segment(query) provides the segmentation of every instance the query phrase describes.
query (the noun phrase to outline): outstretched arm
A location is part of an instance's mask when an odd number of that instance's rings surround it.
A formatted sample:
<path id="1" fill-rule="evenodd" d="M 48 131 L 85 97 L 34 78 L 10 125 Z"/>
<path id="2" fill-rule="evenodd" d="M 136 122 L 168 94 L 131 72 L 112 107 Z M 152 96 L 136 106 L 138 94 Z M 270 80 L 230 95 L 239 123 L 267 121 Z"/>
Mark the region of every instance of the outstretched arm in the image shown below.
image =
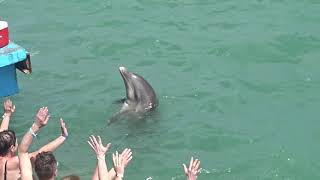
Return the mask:
<path id="1" fill-rule="evenodd" d="M 99 167 L 98 161 L 95 168 L 95 170 L 92 176 L 92 180 L 99 180 L 99 173 L 98 175 L 99 171 L 98 169 Z"/>
<path id="2" fill-rule="evenodd" d="M 5 100 L 3 104 L 4 112 L 4 113 L 2 117 L 3 118 L 1 124 L 0 128 L 0 132 L 8 129 L 10 121 L 12 115 L 15 111 L 15 107 L 10 99 L 6 99 L 8 100 Z"/>
<path id="3" fill-rule="evenodd" d="M 127 148 L 126 148 L 122 151 L 121 155 L 123 158 L 124 164 L 124 168 L 126 168 L 126 167 L 131 160 L 132 158 L 132 153 L 131 149 Z M 110 179 L 114 179 L 116 176 L 117 175 L 116 172 L 114 168 L 113 168 L 109 171 L 109 175 Z"/>
<path id="4" fill-rule="evenodd" d="M 53 151 L 57 149 L 57 148 L 61 146 L 68 137 L 68 132 L 65 123 L 63 119 L 60 119 L 60 121 L 61 135 L 59 137 L 45 145 L 38 150 L 29 154 L 29 157 L 32 158 L 36 157 L 37 154 L 41 152 Z M 32 128 L 32 130 L 34 126 L 33 124 Z M 36 126 L 35 129 L 37 132 Z"/>
<path id="5" fill-rule="evenodd" d="M 111 145 L 111 143 L 108 143 L 105 147 L 102 143 L 100 136 L 98 136 L 98 141 L 93 134 L 90 138 L 90 141 L 88 141 L 89 144 L 94 151 L 95 151 L 97 159 L 98 171 L 98 176 L 100 180 L 109 180 L 109 177 L 107 167 L 105 160 L 105 155 L 110 147 Z M 97 176 L 93 176 L 94 179 Z M 93 174 L 96 174 L 96 170 L 95 173 Z"/>
<path id="6" fill-rule="evenodd" d="M 184 164 L 183 164 L 185 175 L 186 173 L 187 179 L 188 180 L 196 180 L 198 175 L 200 172 L 200 161 L 198 159 L 194 160 L 193 161 L 193 156 L 190 161 L 189 167 L 187 168 L 188 167 Z"/>
<path id="7" fill-rule="evenodd" d="M 42 127 L 46 125 L 49 119 L 48 110 L 46 107 L 42 107 L 39 111 L 36 116 L 36 119 L 31 128 L 27 131 L 22 140 L 18 149 L 19 153 L 18 152 L 19 161 L 19 165 L 21 173 L 21 179 L 24 180 L 31 180 L 33 179 L 32 174 L 32 167 L 30 159 L 28 154 L 28 150 L 31 143 L 32 143 L 33 137 L 38 130 Z"/>
<path id="8" fill-rule="evenodd" d="M 116 153 L 112 155 L 113 159 L 113 163 L 114 169 L 116 173 L 116 177 L 115 180 L 122 180 L 122 179 L 124 175 L 124 167 L 125 169 L 124 165 L 125 167 L 124 163 L 123 156 L 116 151 Z"/>

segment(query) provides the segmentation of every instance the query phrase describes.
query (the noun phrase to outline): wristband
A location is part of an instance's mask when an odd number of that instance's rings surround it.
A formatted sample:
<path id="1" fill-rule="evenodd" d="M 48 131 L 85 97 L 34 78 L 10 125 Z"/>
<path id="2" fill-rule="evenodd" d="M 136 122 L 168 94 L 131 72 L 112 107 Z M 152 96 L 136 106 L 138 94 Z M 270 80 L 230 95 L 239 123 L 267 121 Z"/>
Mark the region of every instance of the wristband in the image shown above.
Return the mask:
<path id="1" fill-rule="evenodd" d="M 37 134 L 33 131 L 31 127 L 30 127 L 29 131 L 32 135 L 33 137 L 37 137 Z"/>
<path id="2" fill-rule="evenodd" d="M 123 178 L 123 174 L 116 174 L 117 177 Z"/>
<path id="3" fill-rule="evenodd" d="M 61 136 L 65 138 L 66 139 L 68 139 L 68 135 L 62 134 Z"/>
<path id="4" fill-rule="evenodd" d="M 7 117 L 8 117 L 12 116 L 8 114 L 10 113 L 4 113 L 2 117 L 3 119 Z"/>

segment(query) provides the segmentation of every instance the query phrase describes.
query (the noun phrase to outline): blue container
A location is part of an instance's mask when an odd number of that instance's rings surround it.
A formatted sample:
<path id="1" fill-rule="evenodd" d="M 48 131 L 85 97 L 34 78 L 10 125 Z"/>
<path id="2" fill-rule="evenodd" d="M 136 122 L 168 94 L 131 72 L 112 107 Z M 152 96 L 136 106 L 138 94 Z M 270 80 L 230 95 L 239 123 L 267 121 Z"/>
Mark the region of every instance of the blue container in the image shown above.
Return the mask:
<path id="1" fill-rule="evenodd" d="M 19 92 L 17 80 L 16 73 L 16 69 L 14 64 L 12 65 L 10 65 L 3 67 L 0 68 L 0 97 L 3 97 L 11 95 Z"/>
<path id="2" fill-rule="evenodd" d="M 15 64 L 20 62 L 26 60 L 27 56 L 27 51 L 23 48 L 16 44 L 12 42 L 11 42 L 6 46 L 0 49 L 0 97 L 4 97 L 7 96 L 12 95 L 19 92 L 16 73 L 16 68 Z"/>

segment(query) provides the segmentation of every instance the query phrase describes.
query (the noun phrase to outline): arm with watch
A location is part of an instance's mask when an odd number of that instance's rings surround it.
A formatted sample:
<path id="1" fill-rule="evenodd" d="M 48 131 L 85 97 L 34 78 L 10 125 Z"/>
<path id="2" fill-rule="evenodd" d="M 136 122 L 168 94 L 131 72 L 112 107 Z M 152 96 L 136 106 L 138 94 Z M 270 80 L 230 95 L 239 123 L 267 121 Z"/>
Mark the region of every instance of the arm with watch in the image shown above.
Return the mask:
<path id="1" fill-rule="evenodd" d="M 112 155 L 113 159 L 113 163 L 114 169 L 116 173 L 116 177 L 115 180 L 122 180 L 124 175 L 124 170 L 125 166 L 124 159 L 122 154 L 118 154 L 118 151 L 116 151 L 116 153 Z"/>
<path id="2" fill-rule="evenodd" d="M 19 166 L 21 174 L 21 179 L 24 180 L 33 180 L 32 171 L 32 167 L 28 152 L 29 147 L 31 144 L 33 139 L 36 135 L 35 133 L 42 127 L 44 127 L 47 123 L 49 119 L 48 110 L 46 107 L 42 107 L 37 114 L 35 121 L 32 126 L 26 133 L 23 137 L 23 138 L 18 148 Z"/>
<path id="3" fill-rule="evenodd" d="M 29 154 L 28 151 L 30 145 L 31 145 L 33 138 L 37 137 L 37 132 L 48 123 L 50 116 L 48 112 L 48 108 L 47 107 L 43 107 L 41 108 L 40 108 L 37 114 L 34 122 L 27 132 L 24 136 L 18 148 L 19 165 L 21 173 L 21 179 L 24 180 L 32 180 L 32 168 L 30 158 L 35 157 L 39 153 L 43 151 L 53 151 L 56 149 L 67 139 L 68 135 L 67 129 L 63 120 L 61 118 L 60 121 L 61 134 L 58 138 L 44 146 L 37 151 Z"/>
<path id="4" fill-rule="evenodd" d="M 128 164 L 132 159 L 132 152 L 130 148 L 125 148 L 120 155 L 122 156 L 124 165 L 124 168 L 126 168 Z M 115 168 L 112 168 L 109 172 L 109 176 L 112 180 L 113 179 L 116 177 L 117 173 L 115 170 Z"/>
<path id="5" fill-rule="evenodd" d="M 46 152 L 51 151 L 51 152 L 55 150 L 63 144 L 68 137 L 68 131 L 65 124 L 64 120 L 61 117 L 60 122 L 61 134 L 54 140 L 45 145 L 36 151 L 28 154 L 30 158 L 35 158 L 38 153 L 42 152 Z M 41 116 L 39 113 L 42 110 L 40 109 L 39 111 L 33 124 L 30 128 L 29 131 L 31 133 L 33 137 L 37 137 L 37 133 L 42 126 L 44 126 L 39 122 L 43 121 L 43 118 L 50 118 L 50 116 L 48 113 L 48 108 L 43 106 L 45 113 L 46 114 Z"/>

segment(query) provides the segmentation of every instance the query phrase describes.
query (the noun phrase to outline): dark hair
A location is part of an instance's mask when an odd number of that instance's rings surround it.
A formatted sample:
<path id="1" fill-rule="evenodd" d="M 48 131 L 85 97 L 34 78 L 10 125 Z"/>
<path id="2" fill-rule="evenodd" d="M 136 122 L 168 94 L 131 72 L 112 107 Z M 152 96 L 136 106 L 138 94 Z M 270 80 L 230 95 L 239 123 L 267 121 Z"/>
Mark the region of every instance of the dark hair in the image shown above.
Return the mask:
<path id="1" fill-rule="evenodd" d="M 67 175 L 69 176 L 65 176 L 60 179 L 62 180 L 80 180 L 80 177 L 77 175 Z"/>
<path id="2" fill-rule="evenodd" d="M 16 139 L 15 132 L 12 130 L 4 130 L 6 131 L 1 131 L 0 134 L 0 156 L 4 156 L 7 155 L 11 146 L 15 146 L 16 144 Z"/>
<path id="3" fill-rule="evenodd" d="M 52 152 L 41 152 L 36 156 L 35 163 L 35 171 L 39 179 L 40 180 L 45 180 L 49 179 L 54 176 L 54 174 L 57 168 L 57 162 Z"/>

